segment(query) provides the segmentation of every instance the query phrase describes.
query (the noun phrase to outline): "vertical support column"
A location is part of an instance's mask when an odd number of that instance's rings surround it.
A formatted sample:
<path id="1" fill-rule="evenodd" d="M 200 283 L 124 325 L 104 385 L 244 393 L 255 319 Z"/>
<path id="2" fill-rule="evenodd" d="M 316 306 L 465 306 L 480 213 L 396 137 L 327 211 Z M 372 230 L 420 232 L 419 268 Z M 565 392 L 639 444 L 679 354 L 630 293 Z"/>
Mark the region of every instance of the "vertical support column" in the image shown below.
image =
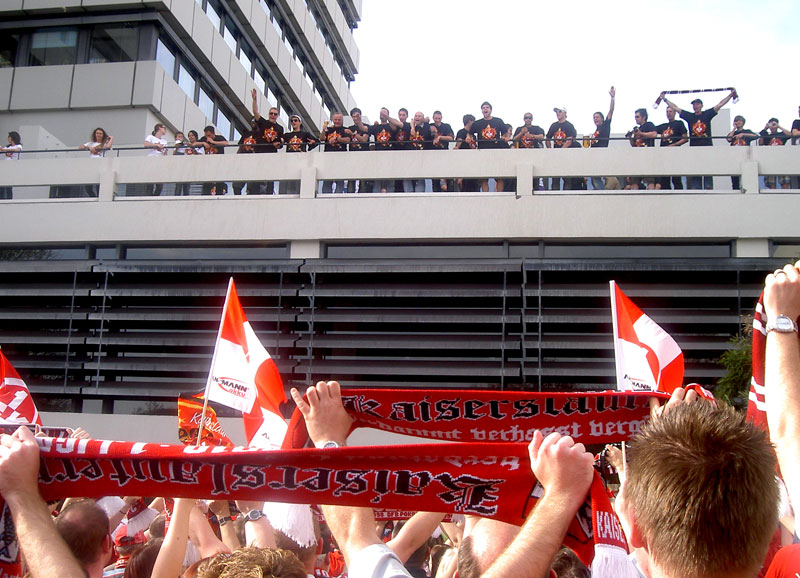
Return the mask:
<path id="1" fill-rule="evenodd" d="M 519 164 L 516 166 L 517 188 L 517 196 L 533 195 L 533 166 L 530 164 Z"/>
<path id="2" fill-rule="evenodd" d="M 317 171 L 316 167 L 305 167 L 301 169 L 300 192 L 300 198 L 315 198 L 317 186 Z"/>
<path id="3" fill-rule="evenodd" d="M 102 202 L 112 202 L 114 199 L 114 189 L 115 189 L 117 173 L 116 168 L 116 159 L 113 159 L 114 163 L 109 166 L 109 170 L 105 170 L 101 172 L 99 180 L 99 187 L 98 200 Z"/>
<path id="4" fill-rule="evenodd" d="M 748 160 L 741 163 L 741 185 L 744 193 L 751 194 L 759 194 L 759 189 L 758 181 L 759 177 L 759 169 L 757 161 Z"/>

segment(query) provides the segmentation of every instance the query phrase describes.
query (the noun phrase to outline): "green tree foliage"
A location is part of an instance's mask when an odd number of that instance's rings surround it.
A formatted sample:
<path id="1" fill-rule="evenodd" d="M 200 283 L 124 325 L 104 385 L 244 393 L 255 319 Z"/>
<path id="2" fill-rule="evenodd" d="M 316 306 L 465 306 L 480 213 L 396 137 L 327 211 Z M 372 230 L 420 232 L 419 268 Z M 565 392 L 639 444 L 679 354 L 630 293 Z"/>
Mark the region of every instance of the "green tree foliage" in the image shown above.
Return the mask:
<path id="1" fill-rule="evenodd" d="M 752 373 L 752 316 L 742 316 L 742 335 L 730 339 L 731 348 L 723 353 L 717 362 L 726 369 L 727 373 L 717 381 L 714 393 L 715 397 L 741 409 L 746 406 Z"/>

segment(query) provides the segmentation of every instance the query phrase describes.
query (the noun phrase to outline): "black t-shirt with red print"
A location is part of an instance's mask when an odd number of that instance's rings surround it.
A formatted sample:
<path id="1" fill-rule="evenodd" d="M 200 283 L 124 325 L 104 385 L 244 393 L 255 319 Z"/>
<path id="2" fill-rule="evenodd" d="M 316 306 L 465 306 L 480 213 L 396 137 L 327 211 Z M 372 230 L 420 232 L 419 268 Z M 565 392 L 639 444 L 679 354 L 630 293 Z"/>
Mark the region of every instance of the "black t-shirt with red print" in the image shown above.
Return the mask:
<path id="1" fill-rule="evenodd" d="M 392 125 L 388 123 L 369 126 L 369 134 L 374 137 L 375 149 L 381 151 L 392 150 L 396 136 L 397 130 Z"/>
<path id="2" fill-rule="evenodd" d="M 329 126 L 324 133 L 325 149 L 324 147 L 325 152 L 339 152 L 347 150 L 347 144 L 341 142 L 341 138 L 349 138 L 345 131 L 345 127 L 339 127 Z"/>
<path id="3" fill-rule="evenodd" d="M 519 148 L 542 148 L 542 140 L 535 139 L 532 135 L 545 135 L 544 130 L 540 127 L 536 125 L 527 126 L 527 132 L 516 141 L 519 143 Z M 525 126 L 515 128 L 514 137 L 516 137 L 522 133 Z"/>
<path id="4" fill-rule="evenodd" d="M 257 144 L 253 150 L 258 153 L 273 153 L 277 152 L 279 147 L 274 146 L 276 142 L 281 143 L 284 131 L 282 126 L 272 121 L 259 117 L 256 123 L 256 129 L 252 132 Z"/>
<path id="5" fill-rule="evenodd" d="M 206 136 L 201 137 L 198 142 L 209 142 L 212 146 L 206 149 L 205 154 L 225 154 L 225 149 L 224 145 L 214 145 L 213 142 L 226 142 L 227 140 L 223 135 L 215 134 L 213 138 L 209 140 Z"/>
<path id="6" fill-rule="evenodd" d="M 711 130 L 711 120 L 718 114 L 713 108 L 702 111 L 698 114 L 684 110 L 680 112 L 680 117 L 687 122 L 689 128 L 690 146 L 713 146 Z"/>
<path id="7" fill-rule="evenodd" d="M 759 137 L 754 132 L 749 129 L 743 129 L 738 129 L 733 131 L 729 137 L 731 146 L 749 146 L 752 141 Z M 741 135 L 740 138 L 733 138 Z"/>
<path id="8" fill-rule="evenodd" d="M 552 139 L 555 148 L 569 148 L 567 144 L 567 139 L 572 138 L 571 148 L 579 148 L 582 146 L 577 141 L 576 137 L 577 135 L 575 128 L 568 120 L 563 122 L 556 122 L 551 125 L 546 136 L 548 139 Z"/>
<path id="9" fill-rule="evenodd" d="M 431 125 L 431 135 L 433 139 L 436 136 L 445 136 L 454 137 L 454 134 L 452 128 L 449 124 L 445 123 L 441 123 L 438 127 Z M 432 148 L 437 149 L 448 149 L 450 141 L 440 140 L 437 144 L 433 144 Z"/>
<path id="10" fill-rule="evenodd" d="M 609 144 L 610 130 L 610 119 L 604 119 L 600 126 L 596 128 L 596 130 L 591 137 L 590 142 L 590 148 L 607 148 Z"/>
<path id="11" fill-rule="evenodd" d="M 763 140 L 763 146 L 781 146 L 785 144 L 789 138 L 789 136 L 782 132 L 776 133 L 770 133 L 766 128 L 759 133 Z"/>
<path id="12" fill-rule="evenodd" d="M 488 120 L 481 118 L 473 123 L 470 132 L 476 136 L 477 144 L 477 148 L 481 149 L 502 148 L 507 148 L 506 144 L 501 138 L 505 128 L 504 120 L 494 117 Z"/>
<path id="13" fill-rule="evenodd" d="M 432 148 L 432 137 L 429 123 L 424 123 L 419 126 L 413 126 L 409 134 L 409 142 L 413 150 L 427 150 Z"/>
<path id="14" fill-rule="evenodd" d="M 397 142 L 395 143 L 394 150 L 408 150 L 411 148 L 408 142 L 410 132 L 411 128 L 409 122 L 404 122 L 402 127 L 396 130 L 395 138 Z"/>
<path id="15" fill-rule="evenodd" d="M 687 137 L 687 130 L 685 125 L 682 121 L 676 120 L 671 121 L 657 126 L 655 130 L 661 135 L 661 140 L 660 147 L 669 146 Z"/>
<path id="16" fill-rule="evenodd" d="M 285 133 L 283 139 L 286 146 L 287 153 L 305 152 L 314 148 L 319 143 L 319 139 L 306 131 L 294 131 Z"/>
<path id="17" fill-rule="evenodd" d="M 644 138 L 640 137 L 632 139 L 632 143 L 634 147 L 655 147 L 655 138 Z M 647 121 L 639 126 L 639 132 L 653 132 L 657 130 L 655 126 L 651 121 Z"/>

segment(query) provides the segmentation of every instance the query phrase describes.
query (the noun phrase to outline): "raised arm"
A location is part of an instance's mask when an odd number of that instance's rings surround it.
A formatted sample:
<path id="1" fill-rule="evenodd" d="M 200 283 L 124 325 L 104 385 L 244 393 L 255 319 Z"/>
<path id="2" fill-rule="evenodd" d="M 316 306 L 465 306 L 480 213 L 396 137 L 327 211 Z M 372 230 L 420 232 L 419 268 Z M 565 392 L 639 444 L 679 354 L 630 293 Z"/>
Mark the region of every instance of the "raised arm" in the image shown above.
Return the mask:
<path id="1" fill-rule="evenodd" d="M 732 89 L 728 95 L 721 100 L 718 104 L 713 107 L 714 111 L 718 113 L 720 109 L 732 99 L 735 94 L 736 94 L 735 89 Z"/>
<path id="2" fill-rule="evenodd" d="M 56 529 L 47 507 L 38 490 L 39 450 L 33 435 L 27 428 L 21 427 L 12 435 L 3 434 L 0 438 L 0 492 L 10 510 L 20 549 L 27 563 L 29 575 L 33 578 L 48 578 L 54 576 L 61 578 L 85 578 L 86 575 Z"/>
<path id="3" fill-rule="evenodd" d="M 420 512 L 416 512 L 403 526 L 395 537 L 386 544 L 397 556 L 404 564 L 412 554 L 424 544 L 430 537 L 444 517 L 444 513 Z"/>
<path id="4" fill-rule="evenodd" d="M 678 114 L 680 115 L 683 111 L 683 110 L 665 96 L 665 93 L 662 92 L 661 95 L 663 98 L 664 102 Z"/>
<path id="5" fill-rule="evenodd" d="M 179 575 L 184 558 L 188 541 L 189 523 L 191 512 L 194 507 L 195 500 L 187 498 L 175 498 L 173 512 L 168 529 L 151 574 L 151 578 L 174 578 Z"/>
<path id="6" fill-rule="evenodd" d="M 796 332 L 783 333 L 771 330 L 766 337 L 765 382 L 767 414 L 771 440 L 775 445 L 780 466 L 793 507 L 797 510 L 800 505 L 800 341 Z M 774 322 L 779 315 L 785 316 L 796 323 L 800 310 L 800 273 L 797 268 L 800 264 L 800 260 L 794 265 L 788 265 L 766 277 L 764 293 L 764 306 L 768 322 Z"/>
<path id="7" fill-rule="evenodd" d="M 610 122 L 613 116 L 615 105 L 615 88 L 616 87 L 612 86 L 609 91 L 610 97 L 610 105 L 608 113 L 606 116 L 606 121 Z"/>
<path id="8" fill-rule="evenodd" d="M 544 489 L 544 493 L 512 543 L 480 578 L 504 578 L 510 576 L 517 578 L 540 578 L 547 575 L 552 560 L 559 549 L 572 519 L 585 500 L 593 478 L 593 459 L 581 443 L 575 444 L 572 438 L 553 433 L 544 438 L 540 431 L 536 431 L 529 447 L 532 470 Z"/>
<path id="9" fill-rule="evenodd" d="M 258 107 L 257 96 L 257 91 L 254 87 L 251 92 L 252 102 L 251 107 L 252 113 L 257 122 L 261 117 Z"/>

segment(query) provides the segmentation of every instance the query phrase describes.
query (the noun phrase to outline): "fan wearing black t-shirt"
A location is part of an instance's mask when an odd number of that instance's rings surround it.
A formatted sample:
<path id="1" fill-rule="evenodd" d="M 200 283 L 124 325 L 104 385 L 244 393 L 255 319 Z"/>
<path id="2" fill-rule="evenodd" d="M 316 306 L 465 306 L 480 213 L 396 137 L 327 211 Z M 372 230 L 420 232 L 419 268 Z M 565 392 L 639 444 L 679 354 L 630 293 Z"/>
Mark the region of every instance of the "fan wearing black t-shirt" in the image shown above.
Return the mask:
<path id="1" fill-rule="evenodd" d="M 374 151 L 388 151 L 393 150 L 395 143 L 397 131 L 404 125 L 400 120 L 390 117 L 389 110 L 385 107 L 380 110 L 379 116 L 380 122 L 376 121 L 374 125 L 368 127 L 368 134 L 374 138 Z M 395 192 L 395 188 L 396 182 L 403 182 L 392 180 L 380 180 L 373 182 L 373 192 Z"/>
<path id="2" fill-rule="evenodd" d="M 648 114 L 646 109 L 640 108 L 635 111 L 635 121 L 637 125 L 629 134 L 630 142 L 631 146 L 639 148 L 644 147 L 655 147 L 655 139 L 658 135 L 655 125 L 648 120 Z M 653 190 L 662 188 L 660 182 L 654 177 L 630 177 L 630 188 L 635 190 L 639 188 L 639 181 L 643 182 L 648 190 Z"/>
<path id="3" fill-rule="evenodd" d="M 303 129 L 302 119 L 296 114 L 291 114 L 290 121 L 292 131 L 284 133 L 283 138 L 287 154 L 291 154 L 304 152 L 314 149 L 319 143 L 319 139 L 315 136 Z M 300 181 L 288 181 L 286 186 L 288 194 L 299 194 L 300 190 Z"/>
<path id="4" fill-rule="evenodd" d="M 343 124 L 343 114 L 335 111 L 332 115 L 332 120 L 333 126 L 329 126 L 327 122 L 324 125 L 320 136 L 320 140 L 325 143 L 324 152 L 344 152 L 351 139 L 346 133 Z M 322 186 L 322 193 L 329 193 L 333 192 L 332 185 L 335 184 L 337 193 L 344 193 L 344 180 L 337 180 L 335 181 L 323 181 Z"/>
<path id="5" fill-rule="evenodd" d="M 433 140 L 432 147 L 435 150 L 448 150 L 450 142 L 455 138 L 453 130 L 449 123 L 442 123 L 442 115 L 441 111 L 437 110 L 432 114 L 433 123 L 430 127 Z M 434 178 L 432 181 L 432 190 L 435 192 L 450 191 L 454 191 L 454 181 L 451 179 L 440 179 Z"/>
<path id="6" fill-rule="evenodd" d="M 470 150 L 475 149 L 477 145 L 471 133 L 472 126 L 475 121 L 475 117 L 471 114 L 467 114 L 462 117 L 464 127 L 457 132 L 456 137 L 456 144 L 453 150 Z M 472 192 L 477 191 L 479 186 L 479 181 L 475 179 L 467 179 L 461 178 L 456 181 L 459 192 L 467 191 Z"/>
<path id="7" fill-rule="evenodd" d="M 777 118 L 771 118 L 760 133 L 759 146 L 783 146 L 790 139 L 790 133 L 780 126 Z M 765 176 L 765 181 L 767 188 L 773 189 L 777 188 L 778 177 L 774 176 Z M 788 189 L 790 185 L 790 178 L 782 176 L 780 179 L 781 188 Z"/>
<path id="8" fill-rule="evenodd" d="M 364 152 L 369 151 L 369 130 L 368 126 L 364 124 L 361 117 L 362 113 L 360 108 L 356 107 L 350 110 L 350 114 L 353 124 L 345 129 L 346 134 L 351 138 L 349 149 L 352 152 Z M 353 180 L 348 182 L 348 191 L 353 193 L 358 192 L 372 192 L 372 183 L 368 181 Z"/>
<path id="9" fill-rule="evenodd" d="M 676 147 L 681 146 L 688 142 L 688 133 L 685 124 L 680 120 L 676 120 L 676 111 L 672 108 L 667 106 L 666 113 L 668 122 L 657 126 L 656 130 L 661 136 L 660 147 Z M 658 178 L 662 189 L 668 190 L 672 188 L 676 190 L 683 190 L 683 182 L 681 176 L 668 176 Z"/>
<path id="10" fill-rule="evenodd" d="M 410 126 L 409 139 L 411 150 L 428 150 L 432 148 L 432 137 L 429 123 L 425 122 L 424 113 L 417 111 Z M 426 179 L 410 179 L 414 192 L 425 192 L 426 188 Z"/>
<path id="11" fill-rule="evenodd" d="M 758 139 L 758 135 L 752 131 L 744 128 L 745 118 L 738 114 L 733 121 L 733 130 L 729 132 L 726 138 L 731 146 L 750 146 L 751 142 Z M 737 175 L 731 175 L 732 190 L 740 190 L 740 177 Z"/>
<path id="12" fill-rule="evenodd" d="M 665 97 L 665 92 L 661 95 L 668 106 L 674 109 L 689 126 L 690 146 L 712 146 L 711 121 L 718 113 L 720 109 L 734 97 L 736 92 L 733 88 L 730 93 L 711 109 L 702 110 L 703 104 L 701 99 L 697 98 L 692 101 L 693 112 L 685 111 Z M 691 176 L 688 180 L 688 189 L 713 189 L 713 178 L 709 176 Z"/>
<path id="13" fill-rule="evenodd" d="M 557 121 L 550 126 L 546 136 L 545 144 L 547 148 L 565 149 L 570 148 L 580 148 L 580 144 L 577 143 L 576 138 L 577 134 L 573 124 L 566 120 L 567 113 L 567 109 L 563 107 L 556 107 L 553 109 L 557 116 Z M 583 179 L 579 177 L 564 178 L 552 177 L 552 190 L 578 190 L 582 188 L 581 186 Z"/>
<path id="14" fill-rule="evenodd" d="M 483 102 L 481 106 L 483 118 L 475 121 L 472 125 L 470 131 L 475 136 L 478 149 L 486 149 L 507 148 L 507 145 L 502 141 L 501 137 L 504 131 L 506 123 L 501 119 L 492 116 L 492 105 L 488 102 Z M 502 179 L 496 178 L 496 191 L 501 193 L 504 189 L 504 184 Z M 489 191 L 489 179 L 481 180 L 481 189 L 484 193 Z"/>
<path id="15" fill-rule="evenodd" d="M 203 143 L 205 150 L 205 155 L 224 154 L 225 150 L 225 146 L 229 144 L 227 140 L 224 136 L 215 133 L 215 129 L 213 125 L 209 125 L 204 128 L 204 136 L 198 142 Z M 223 182 L 209 182 L 203 184 L 203 195 L 223 195 L 227 190 L 227 185 Z"/>
<path id="16" fill-rule="evenodd" d="M 612 120 L 615 104 L 615 87 L 613 86 L 609 89 L 610 101 L 609 113 L 604 117 L 602 113 L 598 111 L 593 114 L 593 121 L 596 127 L 595 131 L 591 137 L 590 144 L 590 148 L 607 148 L 609 143 L 610 133 L 610 124 Z M 601 190 L 605 188 L 605 183 L 603 178 L 599 177 L 591 177 L 592 187 L 596 190 Z"/>
<path id="17" fill-rule="evenodd" d="M 523 117 L 523 125 L 516 128 L 513 136 L 513 140 L 516 148 L 528 149 L 533 148 L 543 148 L 542 142 L 545 137 L 545 132 L 541 127 L 532 124 L 532 113 L 526 112 Z"/>

